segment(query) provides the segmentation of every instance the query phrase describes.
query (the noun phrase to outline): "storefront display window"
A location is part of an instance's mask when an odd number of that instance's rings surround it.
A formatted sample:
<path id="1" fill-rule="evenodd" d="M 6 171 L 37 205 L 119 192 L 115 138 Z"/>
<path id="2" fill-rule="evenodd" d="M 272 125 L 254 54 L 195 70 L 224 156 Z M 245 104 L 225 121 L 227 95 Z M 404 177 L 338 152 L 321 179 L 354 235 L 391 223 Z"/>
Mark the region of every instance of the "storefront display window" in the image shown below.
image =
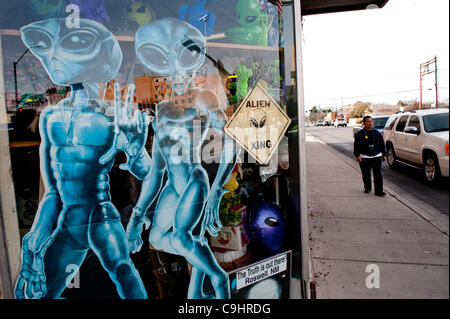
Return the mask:
<path id="1" fill-rule="evenodd" d="M 2 118 L 3 176 L 10 166 L 10 179 L 2 179 L 2 219 L 9 211 L 18 213 L 8 231 L 11 273 L 16 298 L 135 298 L 139 299 L 204 298 L 233 299 L 260 298 L 289 299 L 291 278 L 301 277 L 299 117 L 293 3 L 262 0 L 158 0 L 58 1 L 20 0 L 6 3 L 0 14 L 0 79 Z"/>

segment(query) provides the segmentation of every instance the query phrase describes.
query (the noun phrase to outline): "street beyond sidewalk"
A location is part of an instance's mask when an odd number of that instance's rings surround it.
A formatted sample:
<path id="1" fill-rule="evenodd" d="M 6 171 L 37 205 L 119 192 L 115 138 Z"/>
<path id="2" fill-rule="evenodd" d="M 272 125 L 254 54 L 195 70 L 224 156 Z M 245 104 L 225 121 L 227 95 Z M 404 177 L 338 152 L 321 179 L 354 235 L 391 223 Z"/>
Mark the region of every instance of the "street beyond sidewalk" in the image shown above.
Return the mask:
<path id="1" fill-rule="evenodd" d="M 307 133 L 306 141 L 309 235 L 314 276 L 317 285 L 316 294 L 318 299 L 358 298 L 449 298 L 449 248 L 448 227 L 430 217 L 427 213 L 393 191 L 386 184 L 385 191 L 389 194 L 383 198 L 364 193 L 361 175 L 357 163 L 338 153 L 318 139 Z"/>

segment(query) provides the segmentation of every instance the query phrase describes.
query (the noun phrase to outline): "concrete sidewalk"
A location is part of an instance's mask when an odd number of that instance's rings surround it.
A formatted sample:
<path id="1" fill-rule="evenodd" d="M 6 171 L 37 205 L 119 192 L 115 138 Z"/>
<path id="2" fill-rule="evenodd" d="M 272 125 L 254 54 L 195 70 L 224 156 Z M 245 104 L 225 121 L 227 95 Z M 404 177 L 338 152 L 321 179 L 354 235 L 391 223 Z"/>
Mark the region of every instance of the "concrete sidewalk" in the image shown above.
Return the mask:
<path id="1" fill-rule="evenodd" d="M 316 292 L 319 299 L 356 298 L 449 298 L 449 246 L 448 227 L 432 218 L 426 213 L 391 190 L 385 184 L 386 197 L 382 198 L 364 193 L 362 179 L 357 162 L 339 153 L 316 138 L 307 133 L 306 138 L 307 177 L 310 244 L 314 275 L 317 286 Z M 366 273 L 366 266 L 374 264 L 378 266 L 380 288 L 366 288 L 366 278 L 375 274 L 372 270 Z"/>

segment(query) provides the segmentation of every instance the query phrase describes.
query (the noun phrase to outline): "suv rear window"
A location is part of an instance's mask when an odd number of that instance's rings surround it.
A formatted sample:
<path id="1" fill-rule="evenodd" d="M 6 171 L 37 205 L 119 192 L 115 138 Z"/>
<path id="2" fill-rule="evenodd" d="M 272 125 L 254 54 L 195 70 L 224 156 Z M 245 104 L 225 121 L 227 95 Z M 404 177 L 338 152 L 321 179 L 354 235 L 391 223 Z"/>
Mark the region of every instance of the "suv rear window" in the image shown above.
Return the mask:
<path id="1" fill-rule="evenodd" d="M 442 113 L 438 114 L 434 114 L 423 116 L 424 128 L 427 133 L 434 132 L 444 131 L 448 131 L 449 129 L 449 113 Z"/>
<path id="2" fill-rule="evenodd" d="M 409 117 L 409 115 L 405 115 L 401 117 L 397 125 L 396 130 L 397 132 L 401 132 L 404 131 L 408 117 Z"/>

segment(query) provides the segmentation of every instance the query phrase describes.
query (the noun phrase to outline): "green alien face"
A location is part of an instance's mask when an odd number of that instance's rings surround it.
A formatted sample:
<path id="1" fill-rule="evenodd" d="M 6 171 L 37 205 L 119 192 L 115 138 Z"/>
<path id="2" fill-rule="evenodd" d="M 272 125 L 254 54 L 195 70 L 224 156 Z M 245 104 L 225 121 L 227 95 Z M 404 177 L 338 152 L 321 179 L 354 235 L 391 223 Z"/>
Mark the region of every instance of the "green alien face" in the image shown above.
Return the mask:
<path id="1" fill-rule="evenodd" d="M 235 12 L 236 18 L 240 25 L 245 27 L 246 26 L 257 25 L 260 17 L 260 11 L 259 0 L 239 0 L 235 8 Z"/>

